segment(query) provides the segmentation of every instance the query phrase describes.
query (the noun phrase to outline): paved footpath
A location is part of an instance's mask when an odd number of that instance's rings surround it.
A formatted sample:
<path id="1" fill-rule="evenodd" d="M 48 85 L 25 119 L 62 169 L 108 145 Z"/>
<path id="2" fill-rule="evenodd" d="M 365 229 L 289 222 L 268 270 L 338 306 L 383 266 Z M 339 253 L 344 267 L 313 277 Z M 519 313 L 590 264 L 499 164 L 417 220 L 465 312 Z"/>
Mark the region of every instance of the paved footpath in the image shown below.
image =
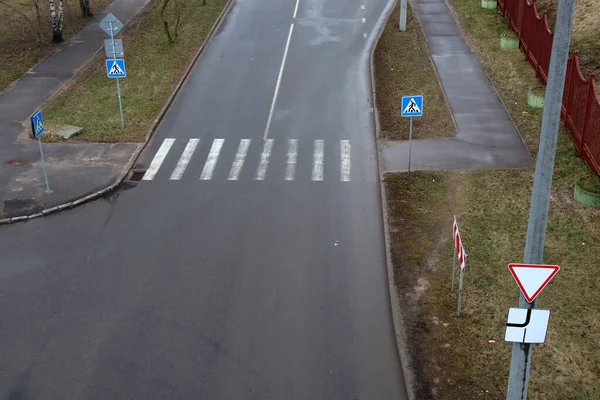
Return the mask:
<path id="1" fill-rule="evenodd" d="M 32 113 L 47 101 L 74 76 L 103 45 L 105 34 L 97 25 L 109 11 L 123 22 L 130 20 L 149 0 L 115 0 L 103 12 L 98 14 L 89 24 L 29 71 L 0 95 L 0 219 L 33 213 L 45 208 L 62 203 L 93 192 L 109 185 L 117 177 L 139 145 L 135 144 L 45 144 L 50 183 L 54 193 L 45 195 L 38 143 L 30 138 L 30 129 L 27 121 Z M 13 167 L 11 161 L 20 161 L 21 166 Z"/>
<path id="2" fill-rule="evenodd" d="M 421 140 L 413 142 L 411 168 L 418 169 L 514 168 L 529 166 L 531 159 L 519 133 L 501 101 L 497 95 L 477 57 L 463 38 L 459 27 L 444 0 L 413 0 L 413 7 L 419 18 L 428 43 L 428 47 L 459 131 L 455 138 L 443 140 Z M 383 143 L 382 150 L 385 171 L 406 170 L 408 163 L 408 142 Z"/>

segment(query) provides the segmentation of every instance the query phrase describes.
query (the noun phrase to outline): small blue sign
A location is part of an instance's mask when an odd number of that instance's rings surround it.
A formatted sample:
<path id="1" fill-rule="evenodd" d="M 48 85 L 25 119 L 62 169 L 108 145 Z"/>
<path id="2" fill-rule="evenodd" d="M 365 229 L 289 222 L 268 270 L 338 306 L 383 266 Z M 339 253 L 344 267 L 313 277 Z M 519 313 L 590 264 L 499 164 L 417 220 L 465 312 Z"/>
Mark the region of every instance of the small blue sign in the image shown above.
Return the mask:
<path id="1" fill-rule="evenodd" d="M 44 123 L 42 113 L 43 112 L 39 111 L 34 114 L 31 117 L 32 130 L 34 134 L 34 137 L 38 138 L 40 136 L 44 133 L 45 129 L 44 127 Z"/>
<path id="2" fill-rule="evenodd" d="M 109 78 L 125 78 L 126 76 L 125 59 L 106 59 L 106 66 L 107 74 Z"/>
<path id="3" fill-rule="evenodd" d="M 413 95 L 411 96 L 402 96 L 401 117 L 419 117 L 423 115 L 423 95 Z"/>

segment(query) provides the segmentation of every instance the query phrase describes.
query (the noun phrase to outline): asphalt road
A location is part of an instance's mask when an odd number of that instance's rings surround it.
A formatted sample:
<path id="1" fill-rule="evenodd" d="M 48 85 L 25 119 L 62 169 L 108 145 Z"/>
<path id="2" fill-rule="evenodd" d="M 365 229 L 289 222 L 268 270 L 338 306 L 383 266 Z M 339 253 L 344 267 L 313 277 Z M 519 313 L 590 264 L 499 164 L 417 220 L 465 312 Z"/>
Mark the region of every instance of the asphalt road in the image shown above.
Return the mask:
<path id="1" fill-rule="evenodd" d="M 239 0 L 205 53 L 139 164 L 150 171 L 135 187 L 71 211 L 0 229 L 0 399 L 405 399 L 406 395 L 394 338 L 390 312 L 367 60 L 378 20 L 390 4 L 383 0 L 363 4 L 356 0 L 303 0 L 280 2 Z"/>

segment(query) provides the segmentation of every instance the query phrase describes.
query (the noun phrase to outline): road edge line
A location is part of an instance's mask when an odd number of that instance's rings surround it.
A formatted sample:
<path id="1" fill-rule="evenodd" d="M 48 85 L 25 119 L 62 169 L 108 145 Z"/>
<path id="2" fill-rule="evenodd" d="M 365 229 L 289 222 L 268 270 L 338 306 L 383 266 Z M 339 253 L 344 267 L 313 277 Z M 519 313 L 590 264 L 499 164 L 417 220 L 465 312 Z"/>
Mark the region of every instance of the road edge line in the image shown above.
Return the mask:
<path id="1" fill-rule="evenodd" d="M 391 0 L 388 5 L 388 9 L 384 11 L 379 22 L 379 31 L 371 49 L 369 59 L 369 67 L 373 114 L 375 128 L 375 132 L 377 165 L 379 177 L 380 195 L 384 233 L 384 238 L 389 295 L 393 326 L 396 345 L 404 379 L 408 400 L 415 400 L 415 374 L 411 367 L 411 359 L 408 350 L 406 334 L 406 329 L 403 320 L 403 314 L 400 308 L 400 297 L 395 285 L 392 260 L 388 219 L 388 211 L 387 200 L 384 181 L 385 171 L 382 161 L 380 145 L 381 129 L 376 99 L 376 89 L 374 67 L 374 54 L 385 27 L 394 10 L 398 0 Z"/>
<path id="2" fill-rule="evenodd" d="M 204 52 L 208 44 L 216 34 L 236 0 L 228 0 L 220 14 L 208 34 L 191 61 L 186 70 L 150 127 L 145 137 L 144 142 L 139 145 L 130 158 L 128 163 L 122 168 L 120 173 L 112 183 L 104 188 L 92 193 L 81 196 L 61 204 L 48 208 L 36 213 L 8 218 L 0 220 L 0 225 L 6 225 L 29 220 L 74 208 L 104 196 L 118 189 L 121 185 L 137 161 L 139 157 L 160 125 L 194 68 Z"/>

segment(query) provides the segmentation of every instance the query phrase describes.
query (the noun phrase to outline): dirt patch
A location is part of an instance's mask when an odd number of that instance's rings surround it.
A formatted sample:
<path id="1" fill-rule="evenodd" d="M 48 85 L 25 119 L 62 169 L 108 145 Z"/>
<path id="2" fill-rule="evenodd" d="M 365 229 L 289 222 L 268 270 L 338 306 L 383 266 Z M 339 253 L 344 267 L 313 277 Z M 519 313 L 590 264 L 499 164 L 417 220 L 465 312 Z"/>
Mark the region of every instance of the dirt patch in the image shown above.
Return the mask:
<path id="1" fill-rule="evenodd" d="M 432 211 L 438 207 L 447 207 L 448 181 L 442 173 L 434 172 L 417 172 L 409 173 L 386 174 L 384 183 L 386 192 L 389 213 L 390 235 L 390 245 L 394 270 L 394 280 L 400 300 L 407 337 L 411 366 L 417 377 L 415 388 L 418 399 L 428 399 L 434 387 L 432 381 L 424 378 L 426 371 L 426 347 L 421 346 L 419 336 L 423 335 L 426 325 L 421 307 L 422 298 L 428 291 L 430 277 L 436 266 L 433 255 L 440 247 L 440 228 L 443 232 L 442 216 Z"/>
<path id="2" fill-rule="evenodd" d="M 399 32 L 398 6 L 396 7 L 385 27 L 374 54 L 376 96 L 377 106 L 380 114 L 381 132 L 383 137 L 392 140 L 407 140 L 409 136 L 409 127 L 408 118 L 401 118 L 401 99 L 402 95 L 423 94 L 425 98 L 424 111 L 423 117 L 414 119 L 413 134 L 416 139 L 446 138 L 455 136 L 456 128 L 433 65 L 429 56 L 425 38 L 418 19 L 409 6 L 408 13 L 407 32 Z"/>

